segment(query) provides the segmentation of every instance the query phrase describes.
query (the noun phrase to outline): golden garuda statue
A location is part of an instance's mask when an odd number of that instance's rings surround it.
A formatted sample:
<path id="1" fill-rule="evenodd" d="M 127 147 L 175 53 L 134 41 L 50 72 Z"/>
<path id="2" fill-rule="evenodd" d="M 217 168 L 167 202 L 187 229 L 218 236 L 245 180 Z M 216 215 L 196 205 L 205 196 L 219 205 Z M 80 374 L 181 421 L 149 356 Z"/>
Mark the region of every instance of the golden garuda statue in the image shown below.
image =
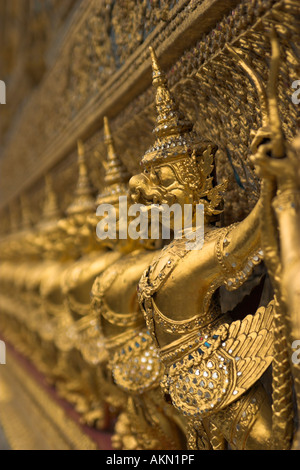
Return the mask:
<path id="1" fill-rule="evenodd" d="M 56 43 L 46 62 L 52 66 L 56 49 L 60 58 L 70 58 L 67 75 L 59 80 L 61 97 L 50 106 L 54 114 L 39 137 L 37 122 L 22 111 L 34 131 L 27 143 L 28 162 L 30 152 L 43 157 L 32 175 L 25 177 L 21 196 L 7 190 L 8 205 L 3 212 L 10 221 L 10 230 L 0 228 L 0 343 L 7 341 L 10 367 L 2 370 L 7 393 L 0 403 L 0 422 L 6 414 L 6 427 L 11 430 L 17 414 L 7 401 L 10 394 L 21 409 L 32 409 L 32 436 L 36 435 L 35 422 L 45 431 L 45 442 L 74 448 L 95 447 L 88 435 L 118 450 L 235 450 L 300 449 L 300 344 L 299 289 L 300 273 L 300 135 L 294 137 L 291 129 L 296 120 L 289 96 L 286 103 L 286 80 L 294 76 L 299 55 L 296 30 L 300 10 L 296 0 L 257 0 L 253 2 L 225 2 L 215 19 L 210 16 L 216 2 L 190 2 L 189 8 L 182 8 L 183 2 L 112 2 L 103 18 L 95 3 L 87 10 L 91 23 L 76 14 L 70 23 L 75 32 L 60 35 L 70 51 L 62 53 Z M 151 39 L 170 70 L 170 82 L 161 68 L 155 50 L 150 47 L 155 107 L 147 85 L 148 55 L 147 42 Z M 153 110 L 156 115 L 152 146 L 143 154 L 138 171 L 135 166 L 137 149 L 143 153 L 151 139 Z M 44 154 L 42 139 L 56 127 L 62 128 Z M 23 144 L 14 146 L 9 136 L 9 147 L 3 161 L 23 152 Z M 113 237 L 105 233 L 109 210 L 115 215 Z M 137 49 L 135 37 L 143 18 L 147 21 Z M 230 15 L 210 30 L 222 10 L 230 9 Z M 230 179 L 236 168 L 236 182 L 246 183 L 242 195 Z M 122 28 L 131 9 L 136 27 Z M 99 117 L 104 118 L 101 142 L 95 134 Z M 37 103 L 48 89 L 41 84 L 32 103 Z M 38 175 L 46 180 L 33 191 L 30 185 Z M 44 76 L 61 78 L 65 65 Z M 98 170 L 97 153 L 104 167 L 102 188 Z M 20 412 L 21 430 L 26 429 L 30 420 Z M 87 38 L 96 54 L 86 54 Z M 197 44 L 193 42 L 205 29 L 208 33 Z M 134 208 L 140 208 L 140 218 L 133 219 Z M 270 48 L 263 49 L 266 36 L 270 38 Z M 114 117 L 112 132 L 106 115 Z M 41 189 L 45 188 L 45 201 L 40 203 Z M 45 445 L 41 435 L 34 445 Z M 21 137 L 29 127 L 20 125 Z M 40 103 L 43 117 L 49 113 Z M 66 181 L 74 183 L 72 194 Z M 132 226 L 141 230 L 132 236 Z M 66 161 L 58 162 L 72 150 Z M 116 60 L 115 69 L 107 66 Z M 233 11 L 230 4 L 240 4 Z M 76 39 L 72 53 L 71 39 Z"/>
<path id="2" fill-rule="evenodd" d="M 296 393 L 299 398 L 297 366 L 291 363 L 291 340 L 296 339 L 297 325 L 295 290 L 287 297 L 290 284 L 295 285 L 284 267 L 299 261 L 297 210 L 299 206 L 299 182 L 295 169 L 299 163 L 295 148 L 290 148 L 283 138 L 276 103 L 276 81 L 279 48 L 275 33 L 272 33 L 272 59 L 269 84 L 265 93 L 256 76 L 255 83 L 259 84 L 264 125 L 255 135 L 252 146 L 253 160 L 262 179 L 261 195 L 254 209 L 242 222 L 221 228 L 214 223 L 219 212 L 225 184 L 213 186 L 212 172 L 215 146 L 193 134 L 193 124 L 182 115 L 168 87 L 165 75 L 160 69 L 155 53 L 152 49 L 153 81 L 156 92 L 157 123 L 154 132 L 157 140 L 141 160 L 143 172 L 130 180 L 130 196 L 134 202 L 145 204 L 149 213 L 155 204 L 193 204 L 193 216 L 199 203 L 204 205 L 204 243 L 201 249 L 191 250 L 187 242 L 189 238 L 185 232 L 166 246 L 154 259 L 141 278 L 138 289 L 140 306 L 164 367 L 164 375 L 161 385 L 165 397 L 187 420 L 189 427 L 188 440 L 191 449 L 224 448 L 226 442 L 234 449 L 290 448 L 292 438 L 292 393 L 290 380 L 294 376 Z M 246 283 L 253 270 L 264 258 L 274 290 L 274 297 L 254 313 L 238 320 L 223 314 L 220 304 L 220 286 L 232 292 Z M 273 403 L 272 407 L 260 379 L 273 361 Z M 232 54 L 249 74 L 251 69 L 233 49 Z M 278 215 L 277 227 L 273 205 Z M 171 221 L 174 230 L 175 217 Z"/>

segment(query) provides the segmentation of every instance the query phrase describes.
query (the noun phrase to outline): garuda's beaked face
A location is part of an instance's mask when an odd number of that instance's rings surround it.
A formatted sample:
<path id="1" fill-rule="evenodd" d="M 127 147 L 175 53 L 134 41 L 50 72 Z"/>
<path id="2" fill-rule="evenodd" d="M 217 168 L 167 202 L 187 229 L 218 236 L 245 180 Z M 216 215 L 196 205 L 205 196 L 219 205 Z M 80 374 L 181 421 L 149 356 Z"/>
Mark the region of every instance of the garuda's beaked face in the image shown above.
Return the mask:
<path id="1" fill-rule="evenodd" d="M 144 171 L 144 172 L 131 178 L 129 185 L 130 196 L 133 203 L 140 203 L 150 207 L 153 203 L 159 205 L 166 204 L 170 206 L 176 203 L 183 207 L 184 204 L 192 203 L 193 196 L 192 193 L 184 182 L 180 178 L 178 169 L 176 164 L 167 163 L 165 164 L 148 166 Z"/>
<path id="2" fill-rule="evenodd" d="M 172 208 L 169 217 L 167 212 L 164 207 L 160 213 L 160 222 L 162 226 L 167 225 L 173 232 L 175 227 L 183 224 L 184 210 L 183 208 L 185 204 L 191 204 L 193 201 L 193 193 L 180 177 L 180 168 L 177 163 L 172 162 L 159 165 L 153 165 L 146 168 L 144 172 L 131 178 L 129 185 L 129 193 L 133 204 L 143 204 L 146 208 L 148 213 L 152 218 L 152 213 L 151 209 L 155 206 L 161 206 L 166 205 L 170 208 L 176 204 L 181 207 L 181 211 L 174 213 Z"/>

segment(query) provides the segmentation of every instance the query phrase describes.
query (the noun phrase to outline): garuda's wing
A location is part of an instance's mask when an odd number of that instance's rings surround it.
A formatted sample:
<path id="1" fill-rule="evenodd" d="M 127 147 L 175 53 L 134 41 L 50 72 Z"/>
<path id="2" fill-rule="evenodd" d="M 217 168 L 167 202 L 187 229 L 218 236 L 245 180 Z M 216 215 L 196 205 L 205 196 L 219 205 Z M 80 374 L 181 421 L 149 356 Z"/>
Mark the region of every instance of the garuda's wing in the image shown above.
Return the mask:
<path id="1" fill-rule="evenodd" d="M 165 391 L 169 393 L 175 407 L 188 416 L 198 416 L 202 417 L 222 409 L 237 399 L 244 393 L 257 381 L 270 365 L 273 358 L 273 336 L 272 327 L 274 308 L 274 304 L 272 300 L 268 306 L 259 308 L 255 315 L 249 315 L 242 321 L 238 320 L 231 323 L 225 323 L 210 334 L 201 347 L 182 358 L 170 368 L 164 380 Z"/>

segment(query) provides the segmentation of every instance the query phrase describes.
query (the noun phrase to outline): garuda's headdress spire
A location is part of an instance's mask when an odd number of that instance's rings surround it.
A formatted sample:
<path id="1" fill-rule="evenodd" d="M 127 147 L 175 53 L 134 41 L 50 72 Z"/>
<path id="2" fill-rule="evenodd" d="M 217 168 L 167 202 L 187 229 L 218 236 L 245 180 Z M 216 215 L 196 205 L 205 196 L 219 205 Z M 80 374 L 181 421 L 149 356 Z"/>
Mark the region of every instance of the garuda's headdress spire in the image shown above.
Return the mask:
<path id="1" fill-rule="evenodd" d="M 56 221 L 61 217 L 61 212 L 58 206 L 57 196 L 56 195 L 53 186 L 53 180 L 52 175 L 48 174 L 45 177 L 45 197 L 43 209 L 42 222 L 49 222 Z"/>
<path id="2" fill-rule="evenodd" d="M 110 129 L 108 118 L 104 116 L 104 138 L 107 149 L 107 160 L 103 164 L 105 168 L 105 187 L 102 193 L 98 195 L 96 203 L 97 206 L 104 203 L 108 203 L 112 204 L 118 201 L 119 196 L 127 194 L 127 185 L 129 178 L 129 174 L 123 163 L 116 153 L 114 142 Z"/>
<path id="3" fill-rule="evenodd" d="M 183 115 L 180 111 L 168 87 L 166 77 L 160 68 L 156 54 L 152 47 L 150 49 L 152 62 L 153 78 L 153 85 L 156 89 L 157 126 L 154 131 L 158 138 L 163 140 L 173 136 L 178 139 L 179 138 L 192 130 L 193 124 L 187 119 Z"/>
<path id="4" fill-rule="evenodd" d="M 53 183 L 53 176 L 49 173 L 45 175 L 45 193 L 41 219 L 37 225 L 37 228 L 47 231 L 50 231 L 56 227 L 59 220 L 62 214 L 60 209 L 59 209 L 57 196 L 54 190 Z"/>
<path id="5" fill-rule="evenodd" d="M 193 124 L 182 113 L 179 109 L 174 99 L 168 86 L 166 76 L 160 68 L 157 57 L 153 49 L 150 48 L 152 62 L 153 78 L 153 84 L 156 90 L 156 105 L 157 115 L 156 126 L 153 132 L 156 137 L 155 143 L 146 153 L 142 159 L 141 163 L 145 168 L 164 163 L 170 163 L 180 180 L 194 192 L 196 200 L 201 198 L 205 198 L 204 203 L 208 214 L 215 214 L 219 212 L 215 209 L 221 201 L 221 197 L 219 193 L 225 189 L 225 184 L 213 187 L 211 174 L 213 169 L 213 161 L 217 146 L 209 142 L 201 140 L 193 131 Z"/>
<path id="6" fill-rule="evenodd" d="M 10 232 L 13 233 L 18 231 L 19 229 L 19 221 L 20 221 L 18 204 L 17 201 L 14 201 L 10 203 L 9 207 L 10 227 Z"/>
<path id="7" fill-rule="evenodd" d="M 84 213 L 92 213 L 95 209 L 95 197 L 94 199 L 95 191 L 88 175 L 88 170 L 87 168 L 85 155 L 84 146 L 80 139 L 77 144 L 78 150 L 78 164 L 79 174 L 76 188 L 75 193 L 75 198 L 71 205 L 68 208 L 66 212 L 68 216 Z"/>
<path id="8" fill-rule="evenodd" d="M 32 225 L 31 217 L 30 206 L 28 198 L 26 194 L 24 192 L 20 197 L 21 206 L 22 218 L 22 228 L 26 230 L 27 229 L 29 229 Z"/>
<path id="9" fill-rule="evenodd" d="M 156 140 L 153 146 L 146 153 L 142 160 L 142 165 L 146 166 L 153 163 L 175 158 L 179 156 L 183 157 L 191 154 L 195 145 L 195 135 L 192 133 L 193 125 L 189 120 L 185 118 L 179 109 L 169 89 L 166 77 L 164 73 L 160 68 L 156 54 L 152 48 L 150 48 L 152 62 L 153 78 L 153 85 L 156 89 L 156 107 L 157 113 L 156 126 L 153 132 L 156 136 Z"/>

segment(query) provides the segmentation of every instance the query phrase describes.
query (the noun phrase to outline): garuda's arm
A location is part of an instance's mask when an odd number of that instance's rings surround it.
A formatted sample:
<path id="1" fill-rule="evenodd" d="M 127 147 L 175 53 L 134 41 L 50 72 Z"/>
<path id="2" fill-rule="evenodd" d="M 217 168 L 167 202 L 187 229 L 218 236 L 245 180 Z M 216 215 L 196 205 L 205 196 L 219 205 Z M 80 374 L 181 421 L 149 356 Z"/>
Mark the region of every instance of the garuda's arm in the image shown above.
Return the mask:
<path id="1" fill-rule="evenodd" d="M 221 269 L 221 276 L 225 285 L 229 291 L 237 288 L 242 285 L 251 273 L 255 265 L 259 264 L 263 257 L 263 252 L 261 248 L 260 223 L 261 215 L 263 208 L 262 200 L 260 198 L 255 207 L 249 215 L 240 223 L 232 225 L 227 228 L 222 230 L 216 242 L 215 249 L 215 255 Z"/>

